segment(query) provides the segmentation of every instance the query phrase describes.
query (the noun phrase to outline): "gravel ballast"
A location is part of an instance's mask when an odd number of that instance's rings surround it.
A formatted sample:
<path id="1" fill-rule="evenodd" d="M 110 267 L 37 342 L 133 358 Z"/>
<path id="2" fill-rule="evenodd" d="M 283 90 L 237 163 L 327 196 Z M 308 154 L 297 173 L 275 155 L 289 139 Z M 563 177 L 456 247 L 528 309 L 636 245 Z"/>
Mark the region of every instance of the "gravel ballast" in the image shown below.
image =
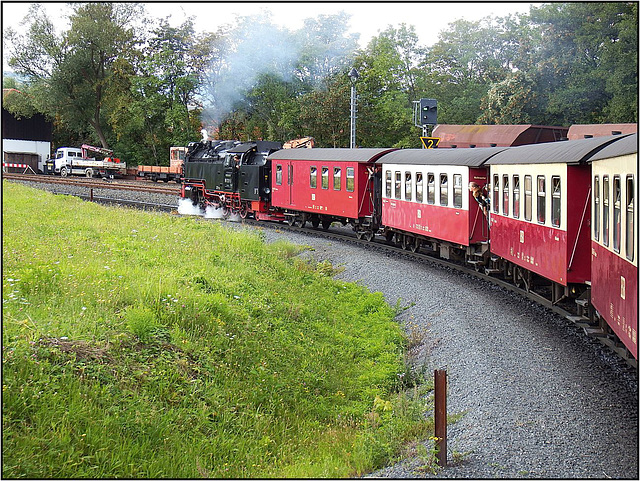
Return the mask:
<path id="1" fill-rule="evenodd" d="M 448 414 L 461 414 L 460 420 L 448 426 L 448 467 L 433 473 L 426 469 L 424 459 L 410 454 L 402 461 L 369 475 L 382 478 L 549 478 L 638 479 L 638 376 L 612 353 L 559 316 L 517 295 L 453 270 L 426 263 L 418 264 L 402 256 L 303 234 L 265 228 L 261 231 L 268 242 L 283 238 L 313 248 L 302 255 L 329 262 L 343 270 L 336 276 L 345 281 L 358 282 L 373 291 L 381 291 L 389 303 L 405 307 L 398 319 L 411 338 L 422 341 L 411 352 L 414 368 L 420 370 L 446 369 L 448 374 Z M 126 194 L 152 202 L 149 194 L 131 192 Z M 156 202 L 168 203 L 168 195 Z M 70 187 L 64 186 L 65 193 L 72 193 Z M 236 229 L 240 224 L 228 223 Z M 430 448 L 429 439 L 423 443 Z"/>

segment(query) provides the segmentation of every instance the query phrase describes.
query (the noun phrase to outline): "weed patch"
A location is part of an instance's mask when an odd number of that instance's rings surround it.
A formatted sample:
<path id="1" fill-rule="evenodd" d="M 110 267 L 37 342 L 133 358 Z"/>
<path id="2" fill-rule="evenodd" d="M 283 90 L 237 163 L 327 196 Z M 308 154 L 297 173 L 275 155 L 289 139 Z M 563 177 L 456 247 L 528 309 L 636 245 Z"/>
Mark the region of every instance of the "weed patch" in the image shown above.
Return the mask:
<path id="1" fill-rule="evenodd" d="M 281 242 L 266 245 L 259 233 L 231 231 L 218 222 L 117 208 L 108 208 L 3 182 L 3 380 L 3 477 L 53 478 L 348 477 L 364 474 L 395 459 L 409 440 L 429 437 L 431 430 L 424 384 L 403 365 L 407 342 L 394 318 L 396 312 L 381 296 L 356 285 L 334 280 L 331 264 L 306 261 L 297 256 L 304 248 Z"/>

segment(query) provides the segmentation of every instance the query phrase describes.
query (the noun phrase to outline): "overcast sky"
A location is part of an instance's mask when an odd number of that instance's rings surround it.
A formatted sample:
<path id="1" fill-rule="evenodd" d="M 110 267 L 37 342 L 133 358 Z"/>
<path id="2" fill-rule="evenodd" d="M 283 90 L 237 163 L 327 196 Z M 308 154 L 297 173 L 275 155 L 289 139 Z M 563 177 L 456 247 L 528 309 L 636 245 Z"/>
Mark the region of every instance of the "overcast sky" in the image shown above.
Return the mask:
<path id="1" fill-rule="evenodd" d="M 281 24 L 290 30 L 295 30 L 301 27 L 304 19 L 324 14 L 332 14 L 342 10 L 351 15 L 350 28 L 349 33 L 360 33 L 360 47 L 366 46 L 370 39 L 391 25 L 396 27 L 403 23 L 415 26 L 422 46 L 432 46 L 438 39 L 438 33 L 446 29 L 449 23 L 459 19 L 474 21 L 488 16 L 501 17 L 513 13 L 528 13 L 531 3 L 511 2 L 359 2 L 260 2 L 237 1 L 235 2 L 182 2 L 178 3 L 144 2 L 149 13 L 158 19 L 171 16 L 170 23 L 175 27 L 191 16 L 195 21 L 196 30 L 214 32 L 219 24 L 232 23 L 236 15 L 243 16 L 266 10 L 272 11 L 272 22 Z M 19 24 L 27 14 L 30 2 L 2 2 L 2 19 L 3 29 L 10 26 L 19 29 Z M 45 5 L 48 15 L 53 19 L 60 18 L 61 14 L 69 11 L 65 3 L 41 2 Z M 68 25 L 61 24 L 61 29 L 67 29 Z"/>

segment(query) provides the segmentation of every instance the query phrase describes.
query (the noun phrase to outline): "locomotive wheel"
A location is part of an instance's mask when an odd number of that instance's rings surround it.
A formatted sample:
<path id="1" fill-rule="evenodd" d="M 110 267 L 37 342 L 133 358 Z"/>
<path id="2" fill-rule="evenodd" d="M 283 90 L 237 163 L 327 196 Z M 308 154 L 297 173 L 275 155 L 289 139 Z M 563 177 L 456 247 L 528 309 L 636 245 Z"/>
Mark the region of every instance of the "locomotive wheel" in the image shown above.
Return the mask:
<path id="1" fill-rule="evenodd" d="M 246 219 L 248 214 L 248 210 L 245 205 L 240 209 L 239 214 L 242 219 Z"/>

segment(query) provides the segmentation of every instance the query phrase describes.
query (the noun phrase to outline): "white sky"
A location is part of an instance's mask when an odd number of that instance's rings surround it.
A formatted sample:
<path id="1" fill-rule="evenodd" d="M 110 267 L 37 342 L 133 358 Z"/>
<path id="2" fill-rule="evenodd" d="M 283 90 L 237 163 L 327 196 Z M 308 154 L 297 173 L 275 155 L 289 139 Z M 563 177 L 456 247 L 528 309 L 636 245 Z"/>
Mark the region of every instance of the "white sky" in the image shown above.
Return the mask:
<path id="1" fill-rule="evenodd" d="M 332 14 L 342 10 L 351 15 L 349 33 L 360 33 L 360 47 L 366 46 L 370 39 L 390 25 L 396 27 L 402 23 L 415 26 L 422 46 L 432 46 L 438 39 L 439 32 L 446 30 L 449 23 L 459 19 L 474 21 L 486 17 L 502 17 L 512 13 L 528 13 L 531 3 L 513 2 L 373 2 L 364 1 L 342 2 L 260 2 L 237 1 L 233 2 L 140 2 L 146 4 L 148 13 L 157 18 L 171 16 L 170 23 L 175 27 L 190 17 L 194 18 L 196 30 L 215 32 L 218 25 L 232 23 L 236 15 L 242 16 L 257 13 L 264 9 L 272 11 L 272 22 L 281 24 L 290 30 L 295 30 L 301 27 L 304 19 L 324 14 Z M 20 23 L 28 12 L 30 2 L 2 2 L 2 20 L 3 30 L 10 26 L 20 32 Z M 60 18 L 61 14 L 69 12 L 67 5 L 63 3 L 45 1 L 46 12 L 51 19 Z M 66 29 L 68 25 L 61 24 L 61 28 Z"/>

